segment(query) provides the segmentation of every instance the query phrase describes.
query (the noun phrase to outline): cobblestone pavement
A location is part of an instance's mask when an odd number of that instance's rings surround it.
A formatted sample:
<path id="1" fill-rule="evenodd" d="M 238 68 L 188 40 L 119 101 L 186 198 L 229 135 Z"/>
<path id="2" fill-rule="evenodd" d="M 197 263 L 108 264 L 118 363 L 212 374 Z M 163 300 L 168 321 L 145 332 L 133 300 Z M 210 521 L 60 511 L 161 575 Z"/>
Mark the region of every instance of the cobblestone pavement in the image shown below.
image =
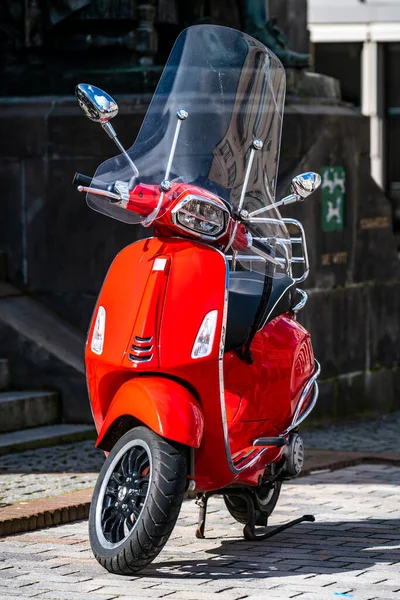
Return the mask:
<path id="1" fill-rule="evenodd" d="M 67 444 L 24 451 L 24 452 L 0 455 L 0 473 L 5 472 L 32 472 L 50 473 L 54 472 L 77 473 L 99 472 L 104 460 L 104 454 L 101 450 L 94 448 L 94 440 L 79 442 Z"/>
<path id="2" fill-rule="evenodd" d="M 93 440 L 44 448 L 0 456 L 0 508 L 14 503 L 25 502 L 65 493 L 93 487 L 105 458 L 103 452 L 95 448 Z"/>
<path id="3" fill-rule="evenodd" d="M 63 493 L 92 487 L 104 460 L 104 453 L 94 447 L 94 441 L 85 441 L 0 456 L 0 507 L 16 502 L 25 502 Z M 367 452 L 380 452 L 396 450 L 400 428 L 400 412 L 374 419 L 302 430 L 306 448 L 311 448 Z M 40 477 L 34 473 L 41 473 Z"/>
<path id="4" fill-rule="evenodd" d="M 248 543 L 241 538 L 241 526 L 232 519 L 224 508 L 222 499 L 211 498 L 205 540 L 197 540 L 194 536 L 197 508 L 193 501 L 185 502 L 173 535 L 155 562 L 137 577 L 123 577 L 112 575 L 101 568 L 94 559 L 89 546 L 86 521 L 4 538 L 0 542 L 0 597 L 9 600 L 32 598 L 47 600 L 125 600 L 159 598 L 171 600 L 278 600 L 293 598 L 301 600 L 336 600 L 347 597 L 356 600 L 400 600 L 400 467 L 374 465 L 360 465 L 331 473 L 314 474 L 285 485 L 271 524 L 279 524 L 304 513 L 314 512 L 317 522 L 300 525 L 264 542 Z"/>
<path id="5" fill-rule="evenodd" d="M 16 503 L 25 502 L 42 498 L 53 496 L 67 492 L 77 491 L 82 489 L 94 487 L 97 477 L 97 473 L 91 473 L 79 475 L 57 474 L 37 474 L 24 473 L 20 474 L 0 474 L 0 508 Z"/>
<path id="6" fill-rule="evenodd" d="M 302 430 L 302 434 L 306 448 L 314 448 L 323 449 L 356 451 L 363 452 L 385 452 L 398 451 L 398 447 L 400 430 L 400 411 L 373 419 L 353 421 L 354 422 Z"/>

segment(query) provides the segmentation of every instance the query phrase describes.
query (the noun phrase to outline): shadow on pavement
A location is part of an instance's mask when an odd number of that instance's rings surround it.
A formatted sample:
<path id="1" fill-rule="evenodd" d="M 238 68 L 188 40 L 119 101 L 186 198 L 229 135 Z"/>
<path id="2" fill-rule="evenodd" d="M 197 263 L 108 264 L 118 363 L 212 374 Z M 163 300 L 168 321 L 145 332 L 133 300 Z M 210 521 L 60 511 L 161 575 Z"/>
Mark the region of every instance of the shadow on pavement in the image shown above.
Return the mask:
<path id="1" fill-rule="evenodd" d="M 400 519 L 367 519 L 351 521 L 322 521 L 309 525 L 302 524 L 263 542 L 249 542 L 243 539 L 225 540 L 219 545 L 210 549 L 209 543 L 220 538 L 209 537 L 204 540 L 208 547 L 204 552 L 210 558 L 204 558 L 194 554 L 192 560 L 167 560 L 156 563 L 140 572 L 140 576 L 164 579 L 183 579 L 188 577 L 202 579 L 249 579 L 253 575 L 259 578 L 304 575 L 346 573 L 365 570 L 381 563 L 392 564 L 400 561 Z M 394 567 L 393 575 L 399 571 Z M 163 552 L 168 553 L 168 547 Z"/>

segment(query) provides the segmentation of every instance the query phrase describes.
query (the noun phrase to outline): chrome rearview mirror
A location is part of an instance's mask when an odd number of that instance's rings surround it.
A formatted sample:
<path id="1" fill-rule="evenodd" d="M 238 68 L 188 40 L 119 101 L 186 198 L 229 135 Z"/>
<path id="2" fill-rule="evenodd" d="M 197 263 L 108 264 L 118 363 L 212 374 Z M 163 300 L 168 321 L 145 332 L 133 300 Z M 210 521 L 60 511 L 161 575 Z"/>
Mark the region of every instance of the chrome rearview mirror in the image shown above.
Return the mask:
<path id="1" fill-rule="evenodd" d="M 299 201 L 303 200 L 313 193 L 320 187 L 321 183 L 321 177 L 318 173 L 312 172 L 307 172 L 302 174 L 298 175 L 292 179 L 291 188 L 292 192 L 298 196 L 299 196 Z"/>
<path id="2" fill-rule="evenodd" d="M 138 169 L 125 149 L 119 140 L 113 127 L 109 121 L 118 114 L 118 106 L 115 100 L 108 94 L 99 88 L 90 84 L 77 84 L 75 91 L 79 105 L 87 117 L 91 120 L 100 124 L 107 134 L 115 143 L 126 159 L 132 169 L 136 178 L 139 174 Z"/>
<path id="3" fill-rule="evenodd" d="M 101 89 L 89 84 L 77 84 L 75 92 L 79 105 L 87 117 L 91 120 L 102 124 L 107 122 L 118 114 L 118 105 L 112 97 Z"/>
<path id="4" fill-rule="evenodd" d="M 321 177 L 318 173 L 312 172 L 307 172 L 293 177 L 291 184 L 291 194 L 276 202 L 256 210 L 250 213 L 246 213 L 244 220 L 249 220 L 255 222 L 261 222 L 262 218 L 257 217 L 262 213 L 277 207 L 290 204 L 301 201 L 310 195 L 320 187 L 321 183 Z"/>

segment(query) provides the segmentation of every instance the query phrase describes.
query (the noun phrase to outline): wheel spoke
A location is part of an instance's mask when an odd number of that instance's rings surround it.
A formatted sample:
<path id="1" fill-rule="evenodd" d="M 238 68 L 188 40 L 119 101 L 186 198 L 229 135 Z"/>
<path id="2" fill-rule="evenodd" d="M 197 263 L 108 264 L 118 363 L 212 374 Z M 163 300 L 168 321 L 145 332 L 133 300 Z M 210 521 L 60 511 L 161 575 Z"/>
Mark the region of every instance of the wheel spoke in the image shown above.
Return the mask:
<path id="1" fill-rule="evenodd" d="M 109 482 L 114 482 L 118 485 L 120 485 L 122 481 L 122 476 L 120 472 L 118 471 L 114 471 L 111 476 Z"/>
<path id="2" fill-rule="evenodd" d="M 131 476 L 134 472 L 135 458 L 136 455 L 135 448 L 131 448 L 128 454 L 128 463 L 129 473 Z"/>
<path id="3" fill-rule="evenodd" d="M 110 496 L 113 498 L 115 498 L 117 496 L 118 492 L 118 488 L 110 487 L 112 486 L 107 486 L 106 491 L 105 489 L 105 494 L 106 496 Z"/>
<path id="4" fill-rule="evenodd" d="M 146 453 L 139 465 L 138 472 L 142 477 L 145 477 L 149 475 L 150 470 L 149 461 L 148 457 Z"/>
<path id="5" fill-rule="evenodd" d="M 124 476 L 126 477 L 130 474 L 129 465 L 129 452 L 127 452 L 123 457 L 120 464 L 121 469 Z"/>
<path id="6" fill-rule="evenodd" d="M 115 514 L 111 514 L 106 518 L 102 520 L 102 526 L 104 533 L 109 533 L 113 526 L 116 519 L 116 515 Z"/>
<path id="7" fill-rule="evenodd" d="M 132 512 L 131 514 L 135 517 L 135 521 L 137 520 L 141 512 L 142 507 L 141 506 L 137 506 L 137 504 L 133 504 L 132 508 Z"/>
<path id="8" fill-rule="evenodd" d="M 105 508 L 103 504 L 102 519 L 108 518 L 108 516 L 113 515 L 115 511 L 115 507 L 111 504 L 110 504 L 106 506 L 105 505 Z"/>
<path id="9" fill-rule="evenodd" d="M 134 464 L 134 469 L 135 471 L 140 473 L 140 467 L 142 460 L 148 460 L 147 453 L 145 449 L 143 448 L 140 450 L 136 448 Z"/>
<path id="10" fill-rule="evenodd" d="M 120 515 L 116 515 L 117 518 L 114 521 L 110 528 L 110 535 L 112 539 L 113 542 L 119 542 L 124 537 L 123 534 L 123 530 L 124 520 L 122 516 Z"/>

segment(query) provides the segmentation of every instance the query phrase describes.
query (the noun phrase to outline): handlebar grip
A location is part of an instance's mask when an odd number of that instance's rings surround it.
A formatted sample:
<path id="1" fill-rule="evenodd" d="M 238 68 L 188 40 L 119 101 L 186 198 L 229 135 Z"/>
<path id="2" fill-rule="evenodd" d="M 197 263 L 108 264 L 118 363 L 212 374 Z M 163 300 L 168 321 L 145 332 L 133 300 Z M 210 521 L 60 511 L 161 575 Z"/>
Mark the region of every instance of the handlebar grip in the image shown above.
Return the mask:
<path id="1" fill-rule="evenodd" d="M 73 179 L 72 183 L 73 185 L 77 185 L 90 186 L 92 182 L 92 177 L 89 177 L 80 173 L 76 172 Z"/>
<path id="2" fill-rule="evenodd" d="M 84 175 L 79 173 L 75 173 L 72 183 L 77 186 L 81 185 L 85 187 L 90 187 L 93 182 L 93 178 Z M 94 186 L 99 189 L 110 192 L 114 192 L 115 190 L 113 182 L 108 184 L 100 181 L 101 180 L 96 180 Z"/>

